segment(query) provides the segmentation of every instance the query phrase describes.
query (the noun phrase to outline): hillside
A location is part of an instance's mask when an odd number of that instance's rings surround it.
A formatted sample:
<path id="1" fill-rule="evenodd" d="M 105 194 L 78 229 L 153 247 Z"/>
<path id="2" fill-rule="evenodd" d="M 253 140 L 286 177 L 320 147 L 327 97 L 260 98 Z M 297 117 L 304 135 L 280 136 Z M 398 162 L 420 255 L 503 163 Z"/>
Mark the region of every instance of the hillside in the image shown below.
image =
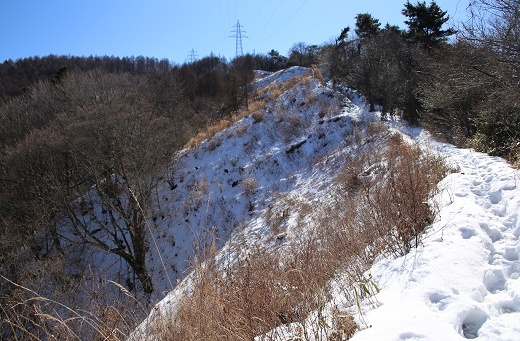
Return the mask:
<path id="1" fill-rule="evenodd" d="M 251 114 L 196 146 L 182 151 L 176 155 L 170 174 L 159 190 L 162 200 L 155 224 L 160 253 L 171 270 L 167 277 L 161 268 L 158 255 L 152 247 L 149 267 L 156 270 L 155 278 L 161 291 L 171 289 L 171 284 L 182 278 L 196 247 L 200 247 L 207 240 L 215 238 L 223 245 L 236 230 L 247 230 L 247 234 L 255 234 L 262 238 L 271 238 L 273 232 L 265 223 L 265 212 L 287 196 L 305 197 L 310 193 L 326 187 L 330 183 L 342 160 L 350 151 L 345 135 L 353 135 L 354 127 L 352 123 L 354 119 L 361 124 L 378 119 L 363 106 L 357 106 L 344 94 L 332 92 L 328 87 L 321 85 L 319 80 L 309 76 L 309 69 L 296 67 L 266 77 L 257 83 L 261 94 L 258 102 L 265 104 Z"/>
<path id="2" fill-rule="evenodd" d="M 148 116 L 139 95 L 142 89 L 154 93 L 149 83 L 130 84 L 137 79 L 97 75 L 70 77 L 60 89 L 75 116 L 57 115 L 55 124 L 30 134 L 24 144 L 11 151 L 15 165 L 29 165 L 32 173 L 13 172 L 14 199 L 34 198 L 42 227 L 37 234 L 26 229 L 22 219 L 18 225 L 28 242 L 13 244 L 14 238 L 1 241 L 12 252 L 3 254 L 2 295 L 2 334 L 37 339 L 52 337 L 124 339 L 140 340 L 253 339 L 261 340 L 432 339 L 482 338 L 492 340 L 518 339 L 519 331 L 515 324 L 520 306 L 517 283 L 520 271 L 517 172 L 501 159 L 435 141 L 427 131 L 376 110 L 357 92 L 339 84 L 326 83 L 318 69 L 294 67 L 274 73 L 257 71 L 247 108 L 213 119 L 213 124 L 195 134 L 183 123 L 192 113 L 179 105 L 176 118 Z M 98 94 L 97 81 L 119 84 L 102 99 Z M 89 80 L 85 91 L 75 91 L 74 81 Z M 5 197 L 4 207 L 12 208 L 19 204 Z M 42 87 L 46 94 L 57 94 L 58 89 Z M 121 115 L 104 115 L 115 107 Z M 170 97 L 166 90 L 157 101 Z M 88 103 L 89 110 L 77 104 Z"/>
<path id="3" fill-rule="evenodd" d="M 327 331 L 332 329 L 334 308 L 353 315 L 360 329 L 353 340 L 394 339 L 450 339 L 479 337 L 491 340 L 511 340 L 519 338 L 520 332 L 515 323 L 520 307 L 518 276 L 520 270 L 518 210 L 520 202 L 517 184 L 519 173 L 500 159 L 434 141 L 427 132 L 396 121 L 386 122 L 384 128 L 380 127 L 378 114 L 369 112 L 360 98 L 350 91 L 335 92 L 307 74 L 305 69 L 294 68 L 268 76 L 257 82 L 261 96 L 270 97 L 265 106 L 194 148 L 186 149 L 178 155 L 168 186 L 161 191 L 164 201 L 163 211 L 173 214 L 162 222 L 171 236 L 170 245 L 163 244 L 161 253 L 171 257 L 166 263 L 175 265 L 174 279 L 187 267 L 186 261 L 192 254 L 192 245 L 210 245 L 215 236 L 222 247 L 218 260 L 235 263 L 244 251 L 258 247 L 275 250 L 297 243 L 312 224 L 307 221 L 312 214 L 301 212 L 303 206 L 291 206 L 287 202 L 304 201 L 317 210 L 333 198 L 334 179 L 346 159 L 354 158 L 371 144 L 387 143 L 381 136 L 399 134 L 407 143 L 420 145 L 424 149 L 443 156 L 454 171 L 439 184 L 439 192 L 429 203 L 437 213 L 436 219 L 426 231 L 419 245 L 403 257 L 381 256 L 367 272 L 380 292 L 354 305 L 346 297 L 340 281 L 331 281 L 334 294 L 320 311 Z M 190 275 L 159 304 L 134 336 L 137 340 L 150 333 L 147 326 L 173 314 L 182 296 L 189 295 L 194 278 Z M 289 323 L 257 339 L 292 339 L 297 338 L 322 339 L 326 334 L 302 335 L 302 330 L 316 330 L 316 315 L 311 315 L 305 321 Z M 277 209 L 283 211 L 282 222 L 273 228 L 270 213 Z M 166 283 L 166 276 L 158 276 L 159 283 Z"/>

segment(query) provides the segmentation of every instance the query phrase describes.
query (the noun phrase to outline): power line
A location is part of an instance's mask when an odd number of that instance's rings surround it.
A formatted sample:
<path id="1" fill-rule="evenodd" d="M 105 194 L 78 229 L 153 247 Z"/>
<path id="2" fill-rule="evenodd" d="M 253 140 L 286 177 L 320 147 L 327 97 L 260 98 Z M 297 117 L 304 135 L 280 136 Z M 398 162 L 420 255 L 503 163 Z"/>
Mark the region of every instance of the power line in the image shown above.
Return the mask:
<path id="1" fill-rule="evenodd" d="M 227 4 L 228 10 L 228 27 L 232 26 L 230 24 L 230 17 L 231 19 L 230 14 L 231 12 L 230 11 L 229 0 L 228 0 Z"/>
<path id="2" fill-rule="evenodd" d="M 277 29 L 269 36 L 263 40 L 259 41 L 262 42 L 268 40 L 281 30 L 303 7 L 309 0 L 305 0 L 304 2 L 291 16 Z"/>
<path id="3" fill-rule="evenodd" d="M 242 25 L 240 25 L 239 20 L 237 20 L 237 24 L 234 26 L 236 29 L 230 32 L 235 33 L 235 34 L 230 36 L 230 38 L 236 38 L 236 57 L 243 55 L 242 40 L 242 38 L 249 38 L 241 33 L 245 33 L 245 31 L 242 31 Z"/>
<path id="4" fill-rule="evenodd" d="M 255 36 L 266 27 L 269 22 L 270 22 L 273 17 L 277 12 L 280 7 L 284 1 L 285 0 L 281 0 L 275 10 L 268 19 L 262 28 L 257 32 L 253 35 Z"/>
<path id="5" fill-rule="evenodd" d="M 221 26 L 224 34 L 224 38 L 226 36 L 226 32 L 224 26 L 224 24 L 222 16 L 222 12 L 220 4 L 220 0 L 218 0 L 219 11 L 220 15 Z"/>
<path id="6" fill-rule="evenodd" d="M 264 0 L 258 12 L 250 25 L 253 25 L 255 23 L 259 16 L 262 11 L 263 8 L 266 2 L 266 0 Z"/>

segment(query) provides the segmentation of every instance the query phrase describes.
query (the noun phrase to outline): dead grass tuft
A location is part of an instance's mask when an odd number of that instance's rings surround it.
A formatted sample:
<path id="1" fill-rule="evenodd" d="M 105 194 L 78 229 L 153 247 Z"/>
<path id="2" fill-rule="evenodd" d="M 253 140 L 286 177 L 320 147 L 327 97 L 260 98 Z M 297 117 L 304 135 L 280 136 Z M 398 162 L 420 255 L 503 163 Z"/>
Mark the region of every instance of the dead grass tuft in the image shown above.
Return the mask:
<path id="1" fill-rule="evenodd" d="M 319 80 L 321 85 L 324 86 L 326 85 L 326 82 L 321 72 L 317 66 L 318 65 L 314 65 L 311 67 L 312 75 L 313 77 Z"/>
<path id="2" fill-rule="evenodd" d="M 258 187 L 258 182 L 256 178 L 247 178 L 245 179 L 244 179 L 242 184 L 244 191 L 244 192 L 246 195 L 250 195 L 254 193 Z"/>
<path id="3" fill-rule="evenodd" d="M 2 297 L 0 303 L 0 313 L 2 320 L 0 326 L 3 339 L 24 340 L 115 340 L 127 339 L 137 324 L 146 316 L 147 310 L 145 306 L 141 305 L 140 300 L 122 286 L 112 281 L 98 280 L 96 286 L 78 286 L 76 290 L 81 290 L 83 298 L 81 302 L 76 302 L 74 306 L 69 306 L 54 299 L 47 298 L 29 288 L 16 283 L 0 275 L 0 281 L 12 287 L 11 295 Z"/>

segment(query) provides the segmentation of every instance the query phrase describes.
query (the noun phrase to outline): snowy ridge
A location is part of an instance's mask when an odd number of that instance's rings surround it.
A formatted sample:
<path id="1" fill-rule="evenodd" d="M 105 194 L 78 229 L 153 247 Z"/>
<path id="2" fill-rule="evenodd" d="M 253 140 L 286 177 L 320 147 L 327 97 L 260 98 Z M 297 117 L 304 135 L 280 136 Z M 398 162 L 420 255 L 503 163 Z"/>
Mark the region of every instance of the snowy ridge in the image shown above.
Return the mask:
<path id="1" fill-rule="evenodd" d="M 259 122 L 250 115 L 193 148 L 185 149 L 178 154 L 172 167 L 171 174 L 159 190 L 161 199 L 160 211 L 154 223 L 157 228 L 157 238 L 159 249 L 170 271 L 167 277 L 159 265 L 155 250 L 151 249 L 150 267 L 155 266 L 154 282 L 161 290 L 168 291 L 170 281 L 181 282 L 154 309 L 133 338 L 138 339 L 140 335 L 146 334 L 146 326 L 158 315 L 165 316 L 175 309 L 176 301 L 189 288 L 190 276 L 183 280 L 189 259 L 194 253 L 194 245 L 199 244 L 208 238 L 217 237 L 223 247 L 229 252 L 230 245 L 225 245 L 233 233 L 245 245 L 250 241 L 266 240 L 266 245 L 273 242 L 273 232 L 265 221 L 265 211 L 269 205 L 275 205 L 283 194 L 320 200 L 346 156 L 351 153 L 354 124 L 361 125 L 380 118 L 374 113 L 370 113 L 362 100 L 356 94 L 345 89 L 341 92 L 335 92 L 310 75 L 308 69 L 295 67 L 269 75 L 255 83 L 259 90 L 268 85 L 287 81 L 293 77 L 302 77 L 303 81 L 285 90 L 276 99 L 270 99 L 270 91 L 261 93 L 267 100 L 267 105 L 262 110 L 263 117 Z M 289 216 L 284 239 L 290 239 L 292 220 Z"/>
<path id="2" fill-rule="evenodd" d="M 433 203 L 439 210 L 438 218 L 427 231 L 422 244 L 407 255 L 396 259 L 382 259 L 375 264 L 369 272 L 382 291 L 374 299 L 363 303 L 363 318 L 370 324 L 354 335 L 353 340 L 453 340 L 478 337 L 483 340 L 520 340 L 520 243 L 520 222 L 517 215 L 520 210 L 520 174 L 501 159 L 434 141 L 427 132 L 394 122 L 388 125 L 389 131 L 398 132 L 408 139 L 443 155 L 456 170 L 439 184 L 441 191 Z M 277 195 L 282 193 L 323 201 L 331 181 L 342 160 L 353 152 L 350 139 L 355 125 L 379 119 L 377 114 L 368 112 L 361 99 L 352 91 L 335 92 L 308 75 L 306 79 L 266 104 L 261 121 L 249 116 L 204 142 L 198 147 L 185 150 L 178 155 L 170 176 L 160 190 L 162 199 L 160 213 L 155 221 L 160 250 L 171 267 L 170 280 L 181 280 L 188 265 L 187 260 L 193 253 L 193 244 L 201 242 L 208 236 L 216 236 L 225 248 L 230 236 L 239 234 L 247 244 L 248 238 L 269 241 L 273 232 L 265 222 L 265 209 L 276 203 Z M 178 298 L 189 290 L 189 275 L 160 302 L 131 338 L 136 340 L 147 334 L 146 328 L 158 315 L 166 316 L 174 310 Z M 307 69 L 294 68 L 261 78 L 256 84 L 258 89 L 294 76 L 306 76 Z M 153 278 L 162 290 L 168 290 L 167 276 L 159 269 Z M 286 335 L 286 341 L 298 336 L 284 326 L 273 335 Z M 345 310 L 358 315 L 357 307 L 343 306 Z M 342 297 L 333 297 L 331 306 L 342 302 Z M 290 239 L 291 229 L 288 225 L 286 238 Z M 150 262 L 157 262 L 156 255 Z"/>
<path id="3" fill-rule="evenodd" d="M 254 89 L 261 89 L 269 85 L 274 84 L 278 84 L 286 81 L 293 77 L 302 76 L 309 73 L 309 69 L 299 66 L 295 66 L 280 72 L 270 73 L 265 73 L 257 72 L 257 76 L 258 80 L 254 84 Z"/>

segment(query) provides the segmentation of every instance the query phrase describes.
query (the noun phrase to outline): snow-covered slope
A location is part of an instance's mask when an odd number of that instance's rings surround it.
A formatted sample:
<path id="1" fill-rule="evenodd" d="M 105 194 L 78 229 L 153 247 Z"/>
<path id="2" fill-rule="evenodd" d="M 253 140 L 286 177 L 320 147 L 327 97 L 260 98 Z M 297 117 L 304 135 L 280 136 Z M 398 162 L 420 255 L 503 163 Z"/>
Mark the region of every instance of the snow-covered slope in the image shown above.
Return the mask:
<path id="1" fill-rule="evenodd" d="M 483 340 L 520 340 L 520 242 L 520 222 L 518 218 L 520 211 L 520 173 L 511 167 L 502 159 L 432 141 L 426 132 L 411 135 L 429 147 L 439 151 L 459 170 L 442 181 L 440 185 L 442 190 L 436 204 L 441 208 L 439 218 L 427 232 L 422 245 L 404 257 L 396 259 L 385 259 L 373 266 L 371 272 L 382 291 L 376 296 L 380 306 L 366 306 L 366 317 L 371 327 L 357 333 L 352 340 L 451 340 L 477 338 Z"/>
<path id="2" fill-rule="evenodd" d="M 262 221 L 264 210 L 279 196 L 285 193 L 307 192 L 326 185 L 337 170 L 335 166 L 348 151 L 351 140 L 344 138 L 353 133 L 352 120 L 359 122 L 378 119 L 363 104 L 357 105 L 344 94 L 333 91 L 311 75 L 308 69 L 295 67 L 263 77 L 254 84 L 267 104 L 257 112 L 257 116 L 250 115 L 193 148 L 189 148 L 179 152 L 168 176 L 159 188 L 160 206 L 153 222 L 158 248 L 150 247 L 149 268 L 154 269 L 153 280 L 158 293 L 170 291 L 184 276 L 195 247 L 214 237 L 224 244 L 235 230 L 248 227 L 250 232 L 269 237 L 271 232 Z M 273 86 L 298 76 L 302 82 L 280 87 Z M 350 94 L 354 101 L 358 100 L 354 94 Z M 263 91 L 268 85 L 270 90 Z M 167 265 L 165 271 L 162 262 Z"/>
<path id="3" fill-rule="evenodd" d="M 184 150 L 177 157 L 169 177 L 160 189 L 161 199 L 160 212 L 155 219 L 159 252 L 151 250 L 150 267 L 156 269 L 154 280 L 159 290 L 167 291 L 175 287 L 156 307 L 134 336 L 135 340 L 146 334 L 146 328 L 158 314 L 164 316 L 174 310 L 177 298 L 189 289 L 189 277 L 176 286 L 177 281 L 183 279 L 195 244 L 200 244 L 207 238 L 217 237 L 223 247 L 232 235 L 240 234 L 244 239 L 267 240 L 275 233 L 265 222 L 265 210 L 285 194 L 317 201 L 322 200 L 343 159 L 352 154 L 355 129 L 363 129 L 365 122 L 379 120 L 379 115 L 369 112 L 361 99 L 350 91 L 335 92 L 307 74 L 304 68 L 293 68 L 261 78 L 255 85 L 260 90 L 293 77 L 300 77 L 299 83 L 280 92 L 279 97 L 271 96 L 272 89 L 261 94 L 268 100 L 266 106 L 256 116 L 250 115 L 196 147 Z M 389 129 L 442 154 L 458 170 L 440 183 L 441 191 L 434 203 L 440 211 L 436 222 L 429 228 L 422 244 L 404 258 L 379 260 L 369 272 L 382 290 L 377 297 L 363 304 L 363 315 L 369 325 L 354 336 L 354 340 L 398 340 L 402 339 L 447 340 L 477 337 L 488 340 L 520 340 L 520 273 L 519 246 L 520 224 L 518 217 L 520 204 L 519 173 L 500 159 L 436 142 L 424 131 L 395 122 L 387 124 Z M 168 267 L 165 271 L 159 266 L 160 253 Z M 359 318 L 358 308 L 345 306 L 350 311 Z M 287 332 L 287 340 L 297 336 Z M 340 296 L 331 301 L 341 302 Z"/>

